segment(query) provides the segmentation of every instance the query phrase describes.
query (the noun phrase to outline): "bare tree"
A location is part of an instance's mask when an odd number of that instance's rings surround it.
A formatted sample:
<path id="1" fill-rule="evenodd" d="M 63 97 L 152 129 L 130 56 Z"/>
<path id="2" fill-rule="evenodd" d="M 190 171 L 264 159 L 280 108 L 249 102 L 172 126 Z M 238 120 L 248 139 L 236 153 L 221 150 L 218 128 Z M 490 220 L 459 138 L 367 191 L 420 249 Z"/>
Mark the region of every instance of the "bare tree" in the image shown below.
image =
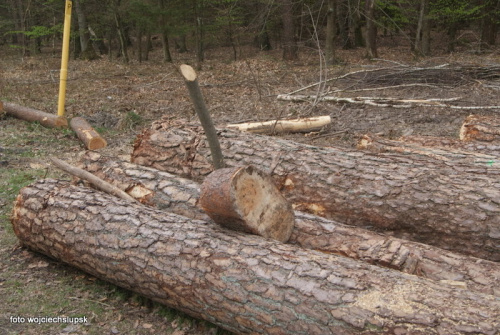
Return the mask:
<path id="1" fill-rule="evenodd" d="M 377 37 L 377 28 L 375 18 L 375 0 L 366 0 L 365 6 L 366 26 L 366 42 L 367 56 L 370 58 L 377 58 L 378 56 L 376 41 Z"/>
<path id="2" fill-rule="evenodd" d="M 297 42 L 295 36 L 295 27 L 293 13 L 293 0 L 282 0 L 282 12 L 283 34 L 283 60 L 294 60 L 298 59 L 298 49 Z"/>

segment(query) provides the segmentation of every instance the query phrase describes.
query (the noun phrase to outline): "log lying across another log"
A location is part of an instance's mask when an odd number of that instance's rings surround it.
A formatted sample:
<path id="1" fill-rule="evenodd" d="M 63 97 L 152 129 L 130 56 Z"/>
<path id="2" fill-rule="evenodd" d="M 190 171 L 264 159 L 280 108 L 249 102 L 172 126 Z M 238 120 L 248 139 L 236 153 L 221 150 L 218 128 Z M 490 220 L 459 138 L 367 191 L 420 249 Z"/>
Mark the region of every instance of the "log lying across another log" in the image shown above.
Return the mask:
<path id="1" fill-rule="evenodd" d="M 463 141 L 470 141 L 474 140 L 478 141 L 493 142 L 500 144 L 500 118 L 492 116 L 487 116 L 471 115 L 466 118 L 460 130 L 460 139 Z"/>
<path id="2" fill-rule="evenodd" d="M 227 166 L 253 165 L 263 170 L 272 165 L 273 176 L 282 192 L 297 210 L 307 211 L 348 224 L 388 232 L 396 236 L 489 260 L 500 261 L 500 169 L 463 163 L 452 163 L 421 155 L 410 156 L 393 153 L 372 154 L 352 149 L 322 148 L 271 137 L 241 133 L 225 129 L 219 131 L 219 137 Z M 199 180 L 212 171 L 208 149 L 200 126 L 158 121 L 137 138 L 131 160 L 138 164 Z"/>
<path id="3" fill-rule="evenodd" d="M 500 296 L 500 288 L 497 284 L 500 277 L 500 263 L 481 260 L 473 257 L 456 254 L 431 246 L 387 236 L 360 228 L 349 226 L 312 215 L 295 211 L 295 225 L 289 243 L 296 244 L 302 247 L 346 256 L 366 262 L 395 269 L 400 271 L 435 280 L 453 286 L 464 287 L 469 290 Z M 88 151 L 82 158 L 83 167 L 103 179 L 128 192 L 142 202 L 151 206 L 196 219 L 209 220 L 208 216 L 195 204 L 200 192 L 198 184 L 186 179 L 150 168 L 126 162 L 113 160 Z"/>
<path id="4" fill-rule="evenodd" d="M 236 333 L 293 334 L 298 335 L 400 333 L 425 334 L 495 334 L 500 327 L 500 302 L 497 297 L 467 291 L 391 270 L 365 264 L 344 257 L 307 250 L 255 236 L 225 230 L 214 224 L 190 219 L 125 201 L 87 188 L 78 187 L 51 180 L 44 180 L 23 188 L 16 200 L 12 220 L 15 233 L 25 246 L 67 263 L 98 277 L 196 317 L 205 319 Z"/>
<path id="5" fill-rule="evenodd" d="M 38 121 L 42 126 L 50 128 L 64 128 L 68 127 L 68 122 L 66 118 L 58 115 L 46 113 L 38 110 L 22 106 L 12 103 L 4 102 L 4 109 L 6 113 L 17 118 L 27 121 L 32 122 Z"/>
<path id="6" fill-rule="evenodd" d="M 363 135 L 358 142 L 357 149 L 366 150 L 379 153 L 388 152 L 394 152 L 406 155 L 421 155 L 430 157 L 452 163 L 456 162 L 458 163 L 462 162 L 477 166 L 500 167 L 500 145 L 499 148 L 499 155 L 475 152 L 473 151 L 455 150 L 450 148 L 447 149 L 438 147 L 423 146 L 409 142 L 399 141 L 386 139 L 375 135 Z"/>

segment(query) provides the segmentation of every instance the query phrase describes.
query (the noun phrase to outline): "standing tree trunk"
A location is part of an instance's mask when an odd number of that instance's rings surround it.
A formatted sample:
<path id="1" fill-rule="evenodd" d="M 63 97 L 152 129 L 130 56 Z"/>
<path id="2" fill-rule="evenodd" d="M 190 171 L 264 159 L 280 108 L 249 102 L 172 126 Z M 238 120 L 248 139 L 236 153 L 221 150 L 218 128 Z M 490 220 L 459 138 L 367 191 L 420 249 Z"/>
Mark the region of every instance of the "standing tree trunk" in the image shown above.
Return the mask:
<path id="1" fill-rule="evenodd" d="M 119 39 L 120 49 L 120 53 L 123 58 L 123 62 L 127 63 L 129 62 L 127 42 L 119 10 L 119 5 L 120 7 L 121 0 L 111 0 L 112 2 L 112 7 L 114 20 L 117 34 Z"/>
<path id="2" fill-rule="evenodd" d="M 366 26 L 366 42 L 367 54 L 368 58 L 377 58 L 378 54 L 376 40 L 377 42 L 377 28 L 375 18 L 375 0 L 366 0 L 365 6 Z"/>
<path id="3" fill-rule="evenodd" d="M 203 19 L 201 15 L 202 7 L 201 9 L 202 4 L 199 3 L 199 0 L 193 0 L 193 10 L 195 22 L 194 21 L 195 29 L 195 33 L 196 55 L 196 70 L 201 70 L 204 59 L 204 34 Z"/>
<path id="4" fill-rule="evenodd" d="M 163 61 L 166 62 L 172 62 L 172 59 L 171 54 L 169 49 L 168 30 L 167 26 L 168 22 L 165 5 L 165 0 L 159 0 L 159 5 L 161 13 L 160 14 L 160 26 L 162 39 L 163 57 Z"/>
<path id="5" fill-rule="evenodd" d="M 282 12 L 283 34 L 283 60 L 298 60 L 298 49 L 297 42 L 295 36 L 295 30 L 293 4 L 293 0 L 281 0 L 282 6 Z"/>
<path id="6" fill-rule="evenodd" d="M 73 0 L 74 6 L 77 16 L 80 46 L 81 46 L 81 58 L 88 60 L 93 60 L 97 58 L 97 55 L 94 49 L 90 39 L 90 34 L 87 23 L 85 13 L 82 7 L 80 0 Z"/>
<path id="7" fill-rule="evenodd" d="M 429 0 L 421 0 L 420 3 L 418 24 L 417 25 L 417 29 L 415 37 L 415 41 L 414 50 L 417 55 L 427 56 L 430 52 L 430 33 L 429 10 Z"/>
<path id="8" fill-rule="evenodd" d="M 335 42 L 337 34 L 337 27 L 336 20 L 337 14 L 336 10 L 337 6 L 336 0 L 328 0 L 327 7 L 327 16 L 326 39 L 326 54 L 325 56 L 327 64 L 330 65 L 337 63 L 336 55 L 335 50 Z"/>
<path id="9" fill-rule="evenodd" d="M 496 42 L 497 35 L 499 22 L 498 23 L 498 18 L 500 11 L 500 1 L 496 0 L 491 0 L 487 1 L 485 7 L 484 5 L 481 31 L 481 46 L 482 48 L 494 46 Z"/>
<path id="10" fill-rule="evenodd" d="M 221 130 L 218 135 L 227 166 L 253 165 L 261 169 L 274 165 L 274 178 L 284 194 L 294 205 L 297 210 L 307 211 L 353 225 L 363 226 L 382 231 L 389 231 L 396 236 L 495 261 L 500 261 L 500 193 L 496 185 L 500 172 L 487 166 L 476 166 L 468 164 L 451 164 L 426 156 L 407 157 L 393 153 L 375 154 L 366 153 L 356 150 L 314 147 L 303 144 L 262 136 Z M 137 163 L 199 180 L 213 170 L 209 160 L 209 150 L 204 140 L 201 127 L 160 122 L 155 123 L 136 140 L 132 160 Z"/>
<path id="11" fill-rule="evenodd" d="M 205 319 L 233 332 L 248 333 L 310 335 L 375 333 L 386 334 L 390 332 L 424 334 L 467 334 L 473 333 L 494 334 L 500 326 L 500 301 L 492 296 L 454 289 L 442 284 L 359 262 L 343 257 L 315 252 L 250 235 L 246 235 L 222 229 L 208 222 L 191 220 L 184 217 L 154 210 L 84 188 L 76 187 L 46 179 L 24 188 L 17 198 L 12 219 L 14 231 L 22 243 L 29 248 L 60 260 L 116 285 L 135 291 L 156 301 L 182 311 L 192 316 Z"/>

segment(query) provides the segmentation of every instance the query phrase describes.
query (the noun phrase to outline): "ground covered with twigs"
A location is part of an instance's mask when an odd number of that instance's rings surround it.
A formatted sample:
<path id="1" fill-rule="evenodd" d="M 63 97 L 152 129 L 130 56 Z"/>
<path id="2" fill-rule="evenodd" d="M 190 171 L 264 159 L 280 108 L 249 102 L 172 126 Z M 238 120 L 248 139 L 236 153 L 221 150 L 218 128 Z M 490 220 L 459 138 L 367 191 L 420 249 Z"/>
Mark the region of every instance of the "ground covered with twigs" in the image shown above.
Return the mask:
<path id="1" fill-rule="evenodd" d="M 199 81 L 216 124 L 221 127 L 229 123 L 324 115 L 332 116 L 332 124 L 313 134 L 288 134 L 283 137 L 315 145 L 352 147 L 363 134 L 374 133 L 391 139 L 404 135 L 427 135 L 457 138 L 462 121 L 470 114 L 490 115 L 500 113 L 500 54 L 494 51 L 480 55 L 456 54 L 416 60 L 408 56 L 408 51 L 381 50 L 382 59 L 370 61 L 364 58 L 362 50 L 338 52 L 344 62 L 330 67 L 321 66 L 317 53 L 302 54 L 299 62 L 285 63 L 280 60 L 280 50 L 262 54 L 251 50 L 245 53 L 246 58 L 235 61 L 227 60 L 227 50 L 218 49 L 208 51 L 207 60 L 199 74 Z M 170 334 L 214 334 L 222 331 L 203 322 L 194 320 L 40 255 L 32 253 L 20 247 L 10 226 L 9 217 L 13 201 L 20 188 L 34 180 L 48 176 L 69 179 L 49 164 L 49 156 L 56 156 L 70 162 L 76 160 L 84 150 L 72 131 L 48 129 L 9 117 L 0 118 L 0 301 L 0 334 Z M 178 69 L 179 64 L 193 62 L 194 56 L 188 53 L 175 55 L 175 64 L 163 64 L 158 50 L 148 62 L 124 64 L 117 60 L 102 59 L 90 62 L 71 60 L 66 103 L 68 117 L 83 116 L 107 139 L 108 147 L 101 151 L 106 155 L 128 159 L 135 136 L 153 121 L 162 117 L 191 120 L 196 117 Z M 48 54 L 22 59 L 14 50 L 2 49 L 0 53 L 0 99 L 54 114 L 57 109 L 59 58 Z M 11 317 L 62 316 L 88 317 L 88 324 L 33 324 L 12 322 Z"/>

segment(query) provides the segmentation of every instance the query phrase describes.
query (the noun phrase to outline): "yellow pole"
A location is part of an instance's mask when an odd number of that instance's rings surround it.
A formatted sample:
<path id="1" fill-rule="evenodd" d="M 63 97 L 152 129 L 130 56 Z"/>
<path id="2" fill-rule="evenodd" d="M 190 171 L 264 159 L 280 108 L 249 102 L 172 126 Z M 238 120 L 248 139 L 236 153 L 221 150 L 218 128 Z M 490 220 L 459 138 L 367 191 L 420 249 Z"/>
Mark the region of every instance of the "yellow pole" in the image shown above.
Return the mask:
<path id="1" fill-rule="evenodd" d="M 63 39 L 62 54 L 60 76 L 59 98 L 58 101 L 58 116 L 64 116 L 65 112 L 65 98 L 66 92 L 67 74 L 69 54 L 69 47 L 71 22 L 72 0 L 66 0 L 65 9 L 65 15 L 64 26 Z"/>

